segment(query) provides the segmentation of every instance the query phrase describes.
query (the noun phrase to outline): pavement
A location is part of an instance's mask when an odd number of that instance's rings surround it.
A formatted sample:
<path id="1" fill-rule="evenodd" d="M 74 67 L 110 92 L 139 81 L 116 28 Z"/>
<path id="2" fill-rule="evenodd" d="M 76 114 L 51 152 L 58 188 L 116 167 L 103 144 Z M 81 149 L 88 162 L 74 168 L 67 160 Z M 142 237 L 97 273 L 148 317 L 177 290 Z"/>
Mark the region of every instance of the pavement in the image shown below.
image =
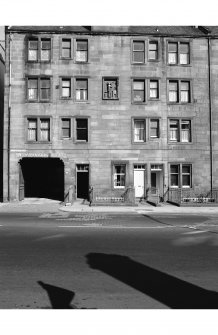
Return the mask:
<path id="1" fill-rule="evenodd" d="M 191 207 L 178 207 L 174 205 L 167 203 L 163 203 L 160 207 L 156 207 L 151 205 L 147 203 L 140 203 L 136 206 L 120 206 L 114 205 L 108 206 L 93 206 L 89 207 L 89 203 L 79 199 L 71 205 L 64 205 L 60 201 L 47 199 L 43 198 L 25 198 L 23 201 L 6 203 L 0 203 L 0 213 L 33 213 L 40 212 L 38 213 L 51 212 L 58 212 L 60 211 L 76 213 L 110 213 L 119 214 L 117 213 L 126 214 L 141 214 L 145 213 L 152 214 L 193 214 L 202 215 L 200 214 L 218 215 L 218 206 L 210 207 L 211 206 L 205 207 L 206 206 L 198 207 L 195 206 Z"/>

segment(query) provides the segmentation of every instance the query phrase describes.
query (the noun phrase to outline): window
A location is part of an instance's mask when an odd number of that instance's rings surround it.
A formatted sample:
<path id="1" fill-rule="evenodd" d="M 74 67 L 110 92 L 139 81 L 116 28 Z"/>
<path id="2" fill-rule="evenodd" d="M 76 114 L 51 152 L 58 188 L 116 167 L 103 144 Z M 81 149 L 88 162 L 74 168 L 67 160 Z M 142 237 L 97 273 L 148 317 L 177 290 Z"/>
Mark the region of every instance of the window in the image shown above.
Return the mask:
<path id="1" fill-rule="evenodd" d="M 27 119 L 28 123 L 28 136 L 27 134 L 28 141 L 36 142 L 40 141 L 44 141 L 46 142 L 50 141 L 50 119 L 48 118 L 29 118 Z"/>
<path id="2" fill-rule="evenodd" d="M 191 142 L 191 120 L 177 119 L 170 119 L 169 122 L 169 141 L 172 142 L 181 142 L 186 143 Z"/>
<path id="3" fill-rule="evenodd" d="M 50 79 L 46 78 L 41 78 L 40 81 L 40 100 L 43 101 L 48 101 L 50 98 Z"/>
<path id="4" fill-rule="evenodd" d="M 62 125 L 62 138 L 68 139 L 71 138 L 71 119 L 69 118 L 63 118 L 61 119 Z"/>
<path id="5" fill-rule="evenodd" d="M 103 99 L 114 100 L 118 99 L 118 78 L 103 78 Z"/>
<path id="6" fill-rule="evenodd" d="M 159 128 L 159 119 L 150 119 L 150 138 L 152 139 L 159 138 L 160 135 L 158 134 L 160 133 Z"/>
<path id="7" fill-rule="evenodd" d="M 76 42 L 76 61 L 79 62 L 87 62 L 88 60 L 88 40 L 82 39 L 77 39 Z"/>
<path id="8" fill-rule="evenodd" d="M 186 65 L 190 64 L 190 46 L 189 42 L 168 42 L 168 64 L 177 65 Z"/>
<path id="9" fill-rule="evenodd" d="M 192 186 L 192 169 L 191 164 L 171 164 L 170 167 L 170 186 L 176 188 L 182 187 L 183 188 L 191 188 Z"/>
<path id="10" fill-rule="evenodd" d="M 28 55 L 27 57 L 28 61 L 39 62 L 49 62 L 51 59 L 51 39 L 49 38 L 30 38 L 28 41 Z"/>
<path id="11" fill-rule="evenodd" d="M 178 82 L 176 81 L 169 81 L 169 102 L 179 102 L 178 87 Z"/>
<path id="12" fill-rule="evenodd" d="M 87 101 L 88 99 L 88 80 L 86 79 L 76 79 L 76 100 L 79 101 Z"/>
<path id="13" fill-rule="evenodd" d="M 71 58 L 71 39 L 62 39 L 62 46 L 61 53 L 61 57 L 67 59 Z"/>
<path id="14" fill-rule="evenodd" d="M 181 102 L 184 103 L 189 103 L 190 101 L 190 82 L 188 81 L 181 81 L 180 88 L 181 98 Z"/>
<path id="15" fill-rule="evenodd" d="M 145 102 L 145 80 L 134 79 L 133 82 L 133 102 L 136 103 L 141 103 Z"/>
<path id="16" fill-rule="evenodd" d="M 28 61 L 38 61 L 38 39 L 31 39 L 29 40 L 28 41 Z"/>
<path id="17" fill-rule="evenodd" d="M 38 79 L 28 79 L 28 100 L 30 101 L 34 101 L 38 100 Z"/>
<path id="18" fill-rule="evenodd" d="M 169 80 L 168 83 L 168 94 L 169 102 L 172 103 L 190 103 L 191 101 L 191 88 L 190 81 L 186 80 Z"/>
<path id="19" fill-rule="evenodd" d="M 185 43 L 183 42 L 181 43 L 180 44 L 180 64 L 185 65 L 189 64 L 190 62 L 190 50 L 189 43 Z"/>
<path id="20" fill-rule="evenodd" d="M 149 83 L 149 98 L 152 99 L 159 99 L 159 81 L 157 80 L 150 80 Z"/>
<path id="21" fill-rule="evenodd" d="M 51 55 L 51 40 L 49 39 L 41 39 L 41 61 L 50 61 Z"/>
<path id="22" fill-rule="evenodd" d="M 126 165 L 122 164 L 117 164 L 115 165 L 114 166 L 114 172 L 113 176 L 114 184 L 114 188 L 123 188 L 125 187 L 126 175 Z"/>
<path id="23" fill-rule="evenodd" d="M 132 51 L 132 59 L 133 63 L 137 63 L 142 64 L 145 62 L 145 41 L 135 40 L 134 42 L 133 40 Z"/>
<path id="24" fill-rule="evenodd" d="M 170 168 L 170 186 L 173 187 L 179 187 L 179 165 L 171 165 Z"/>
<path id="25" fill-rule="evenodd" d="M 191 186 L 191 165 L 188 165 L 182 164 L 182 187 L 185 187 L 190 188 Z"/>
<path id="26" fill-rule="evenodd" d="M 71 96 L 71 79 L 69 78 L 62 78 L 61 83 L 61 97 L 64 98 L 70 98 Z"/>
<path id="27" fill-rule="evenodd" d="M 51 82 L 50 78 L 27 78 L 27 100 L 31 102 L 43 101 L 45 102 L 50 101 L 51 95 Z"/>
<path id="28" fill-rule="evenodd" d="M 145 129 L 146 125 L 145 119 L 136 119 L 132 122 L 134 122 L 134 142 L 145 142 L 146 138 L 146 131 L 145 133 L 146 127 Z"/>
<path id="29" fill-rule="evenodd" d="M 76 140 L 79 141 L 88 142 L 88 119 L 82 118 L 77 118 L 76 121 Z"/>
<path id="30" fill-rule="evenodd" d="M 149 41 L 149 47 L 148 56 L 149 60 L 156 61 L 154 60 L 158 60 L 158 41 Z"/>

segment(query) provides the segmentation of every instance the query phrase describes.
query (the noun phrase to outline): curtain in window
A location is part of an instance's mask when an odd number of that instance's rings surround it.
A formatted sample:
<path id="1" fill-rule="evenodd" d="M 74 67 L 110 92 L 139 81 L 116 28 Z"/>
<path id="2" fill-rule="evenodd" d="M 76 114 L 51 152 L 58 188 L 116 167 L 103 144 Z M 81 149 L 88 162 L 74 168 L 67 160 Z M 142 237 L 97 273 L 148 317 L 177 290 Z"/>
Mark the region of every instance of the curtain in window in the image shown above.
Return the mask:
<path id="1" fill-rule="evenodd" d="M 28 100 L 37 100 L 38 96 L 38 79 L 28 79 Z"/>
<path id="2" fill-rule="evenodd" d="M 137 142 L 144 142 L 145 138 L 145 124 L 144 120 L 135 120 L 134 125 L 134 141 Z"/>
<path id="3" fill-rule="evenodd" d="M 190 142 L 191 138 L 191 132 L 190 121 L 182 121 L 181 124 L 181 141 L 184 142 Z"/>
<path id="4" fill-rule="evenodd" d="M 189 64 L 189 43 L 180 43 L 180 64 Z"/>
<path id="5" fill-rule="evenodd" d="M 76 43 L 76 61 L 85 62 L 87 62 L 88 58 L 88 41 L 86 40 L 77 40 Z"/>
<path id="6" fill-rule="evenodd" d="M 187 102 L 185 103 L 189 102 L 190 90 L 189 86 L 189 82 L 181 82 L 181 102 Z"/>
<path id="7" fill-rule="evenodd" d="M 37 139 L 37 120 L 35 119 L 29 119 L 28 122 L 28 140 L 32 141 L 36 141 Z"/>
<path id="8" fill-rule="evenodd" d="M 172 102 L 178 102 L 178 82 L 169 82 L 169 101 Z"/>
<path id="9" fill-rule="evenodd" d="M 150 81 L 150 98 L 158 98 L 158 81 Z"/>
<path id="10" fill-rule="evenodd" d="M 143 81 L 134 80 L 133 83 L 133 96 L 134 102 L 144 102 L 145 100 L 145 82 Z"/>
<path id="11" fill-rule="evenodd" d="M 28 43 L 28 60 L 31 61 L 37 61 L 38 59 L 38 40 L 29 40 Z"/>
<path id="12" fill-rule="evenodd" d="M 40 137 L 41 141 L 48 141 L 50 140 L 49 136 L 50 130 L 50 121 L 47 119 L 41 119 L 40 122 Z"/>
<path id="13" fill-rule="evenodd" d="M 178 44 L 176 43 L 170 43 L 172 42 L 168 43 L 168 63 L 171 64 L 177 64 L 178 52 Z"/>
<path id="14" fill-rule="evenodd" d="M 76 80 L 76 100 L 81 100 L 81 101 L 89 99 L 88 98 L 88 81 L 86 79 L 82 79 L 80 80 Z"/>
<path id="15" fill-rule="evenodd" d="M 179 141 L 179 122 L 176 120 L 171 120 L 170 123 L 170 141 L 177 141 L 175 142 Z"/>

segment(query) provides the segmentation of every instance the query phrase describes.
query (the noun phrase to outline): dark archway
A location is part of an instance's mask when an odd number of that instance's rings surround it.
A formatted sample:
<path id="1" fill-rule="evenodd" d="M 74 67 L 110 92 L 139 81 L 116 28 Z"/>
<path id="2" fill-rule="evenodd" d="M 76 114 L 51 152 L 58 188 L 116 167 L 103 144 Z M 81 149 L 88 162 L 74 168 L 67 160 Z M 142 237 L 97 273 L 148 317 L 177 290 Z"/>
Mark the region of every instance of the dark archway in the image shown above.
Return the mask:
<path id="1" fill-rule="evenodd" d="M 58 158 L 23 158 L 20 162 L 20 173 L 19 197 L 21 201 L 23 197 L 34 197 L 45 198 L 63 201 L 64 199 L 64 163 Z"/>

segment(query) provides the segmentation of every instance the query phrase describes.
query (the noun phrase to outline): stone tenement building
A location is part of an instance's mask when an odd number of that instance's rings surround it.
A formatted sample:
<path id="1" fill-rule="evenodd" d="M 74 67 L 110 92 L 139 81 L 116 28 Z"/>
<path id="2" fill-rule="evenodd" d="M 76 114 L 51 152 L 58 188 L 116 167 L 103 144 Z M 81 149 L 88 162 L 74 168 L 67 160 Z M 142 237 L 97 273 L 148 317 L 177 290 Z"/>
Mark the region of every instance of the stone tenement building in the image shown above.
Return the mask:
<path id="1" fill-rule="evenodd" d="M 153 192 L 166 201 L 170 190 L 180 190 L 198 192 L 208 192 L 218 186 L 218 59 L 218 27 L 164 26 L 110 26 L 36 26 L 11 26 L 6 28 L 6 66 L 4 120 L 4 178 L 3 201 L 11 201 L 31 197 L 47 197 L 68 201 L 87 197 L 90 183 L 94 189 L 94 200 L 119 199 L 134 190 L 136 198 L 145 198 Z"/>

